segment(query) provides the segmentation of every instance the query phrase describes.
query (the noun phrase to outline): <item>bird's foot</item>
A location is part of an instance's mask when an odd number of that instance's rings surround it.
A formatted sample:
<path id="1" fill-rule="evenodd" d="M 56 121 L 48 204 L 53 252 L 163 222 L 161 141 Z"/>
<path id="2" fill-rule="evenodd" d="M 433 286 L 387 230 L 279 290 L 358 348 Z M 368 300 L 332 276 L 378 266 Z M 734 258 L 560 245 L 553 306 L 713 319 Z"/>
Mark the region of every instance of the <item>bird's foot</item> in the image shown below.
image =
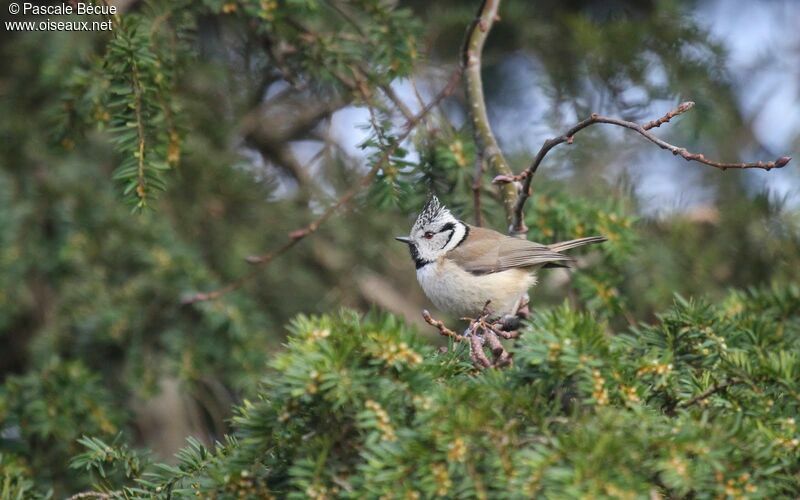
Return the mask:
<path id="1" fill-rule="evenodd" d="M 506 331 L 514 331 L 518 330 L 521 325 L 522 320 L 523 319 L 516 315 L 510 315 L 508 314 L 501 317 L 496 324 L 498 325 L 501 330 Z"/>

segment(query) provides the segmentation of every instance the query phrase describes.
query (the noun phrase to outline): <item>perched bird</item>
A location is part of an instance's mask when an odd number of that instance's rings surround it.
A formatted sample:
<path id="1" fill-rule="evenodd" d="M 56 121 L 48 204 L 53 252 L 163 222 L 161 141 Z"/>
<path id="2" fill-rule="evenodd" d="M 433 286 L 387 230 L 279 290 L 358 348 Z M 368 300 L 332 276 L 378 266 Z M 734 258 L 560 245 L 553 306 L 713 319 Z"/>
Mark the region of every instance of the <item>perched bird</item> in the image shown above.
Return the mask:
<path id="1" fill-rule="evenodd" d="M 433 195 L 418 216 L 408 237 L 395 238 L 407 244 L 416 267 L 417 278 L 424 292 L 438 309 L 463 317 L 474 317 L 480 314 L 489 300 L 492 312 L 499 315 L 515 313 L 523 296 L 536 282 L 535 271 L 543 267 L 565 267 L 575 259 L 559 252 L 584 245 L 606 241 L 602 236 L 588 237 L 547 245 L 505 235 L 493 230 L 469 225 L 459 220 Z"/>

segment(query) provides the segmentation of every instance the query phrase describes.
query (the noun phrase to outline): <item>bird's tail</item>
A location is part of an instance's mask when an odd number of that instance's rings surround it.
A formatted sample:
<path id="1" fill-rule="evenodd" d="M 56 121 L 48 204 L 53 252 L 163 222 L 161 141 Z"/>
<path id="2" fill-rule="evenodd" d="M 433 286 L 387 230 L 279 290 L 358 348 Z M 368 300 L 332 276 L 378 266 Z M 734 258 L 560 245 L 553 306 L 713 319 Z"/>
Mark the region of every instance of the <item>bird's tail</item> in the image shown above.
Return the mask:
<path id="1" fill-rule="evenodd" d="M 600 236 L 592 236 L 556 243 L 547 246 L 555 252 L 560 252 L 585 245 L 597 243 L 601 243 L 607 241 L 607 238 Z"/>

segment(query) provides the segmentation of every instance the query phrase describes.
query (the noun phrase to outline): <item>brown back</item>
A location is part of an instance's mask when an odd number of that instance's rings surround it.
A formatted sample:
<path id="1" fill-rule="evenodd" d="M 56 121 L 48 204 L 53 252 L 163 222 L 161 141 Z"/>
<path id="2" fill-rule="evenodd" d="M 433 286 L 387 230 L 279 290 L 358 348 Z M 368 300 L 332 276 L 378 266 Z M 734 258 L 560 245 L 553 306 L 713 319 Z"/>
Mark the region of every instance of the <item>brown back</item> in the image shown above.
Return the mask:
<path id="1" fill-rule="evenodd" d="M 498 272 L 514 268 L 524 268 L 544 265 L 549 263 L 570 262 L 573 258 L 557 252 L 547 246 L 524 239 L 507 236 L 491 229 L 469 226 L 470 233 L 464 242 L 456 248 L 447 253 L 446 257 L 454 262 L 467 271 L 476 274 L 485 274 Z"/>

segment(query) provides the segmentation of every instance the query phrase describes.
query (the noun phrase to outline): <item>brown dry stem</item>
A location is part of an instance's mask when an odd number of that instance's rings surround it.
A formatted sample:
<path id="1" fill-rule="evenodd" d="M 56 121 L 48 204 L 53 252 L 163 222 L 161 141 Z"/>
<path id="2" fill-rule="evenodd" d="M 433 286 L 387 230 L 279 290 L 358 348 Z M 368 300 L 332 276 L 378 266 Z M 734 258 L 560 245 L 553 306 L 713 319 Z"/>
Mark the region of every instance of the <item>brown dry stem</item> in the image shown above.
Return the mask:
<path id="1" fill-rule="evenodd" d="M 488 308 L 488 302 L 479 316 L 475 318 L 462 318 L 470 322 L 465 335 L 460 335 L 446 326 L 443 322 L 432 317 L 428 310 L 423 310 L 422 316 L 426 322 L 437 329 L 441 335 L 451 338 L 456 342 L 468 341 L 470 348 L 470 357 L 475 367 L 480 370 L 487 368 L 501 368 L 512 364 L 512 354 L 505 349 L 500 339 L 514 339 L 519 337 L 519 331 L 505 331 L 503 321 L 491 319 L 492 312 Z M 485 352 L 484 347 L 488 347 L 492 355 L 491 361 Z"/>
<path id="2" fill-rule="evenodd" d="M 532 162 L 526 170 L 516 175 L 501 175 L 494 178 L 493 182 L 500 184 L 509 184 L 513 182 L 522 182 L 522 187 L 517 197 L 512 216 L 512 234 L 522 234 L 528 231 L 524 223 L 523 214 L 524 205 L 531 195 L 531 185 L 532 179 L 538 168 L 550 150 L 562 143 L 572 144 L 575 134 L 588 127 L 600 123 L 613 125 L 633 130 L 657 146 L 683 158 L 687 161 L 693 161 L 722 170 L 733 169 L 763 169 L 768 171 L 774 168 L 781 168 L 788 164 L 792 158 L 786 156 L 780 157 L 773 161 L 737 162 L 722 162 L 709 159 L 700 153 L 693 153 L 684 148 L 669 143 L 656 136 L 649 130 L 668 122 L 673 118 L 693 108 L 694 102 L 684 102 L 675 109 L 656 120 L 650 121 L 643 125 L 633 122 L 604 116 L 594 113 L 589 117 L 570 128 L 563 134 L 545 141 Z"/>

